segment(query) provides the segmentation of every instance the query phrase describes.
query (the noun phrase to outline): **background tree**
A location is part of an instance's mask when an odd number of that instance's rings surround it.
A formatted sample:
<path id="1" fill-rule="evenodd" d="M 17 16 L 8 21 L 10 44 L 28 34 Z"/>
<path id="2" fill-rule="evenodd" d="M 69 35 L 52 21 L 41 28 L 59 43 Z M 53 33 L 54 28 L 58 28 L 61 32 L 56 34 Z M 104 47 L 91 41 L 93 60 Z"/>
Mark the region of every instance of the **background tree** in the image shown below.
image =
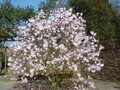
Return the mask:
<path id="1" fill-rule="evenodd" d="M 119 5 L 120 1 L 118 0 L 114 2 L 112 2 L 112 7 L 114 11 L 113 15 L 114 19 L 113 17 L 113 22 L 115 25 L 115 31 L 116 39 L 120 39 L 120 3 Z"/>
<path id="2" fill-rule="evenodd" d="M 108 41 L 115 40 L 115 24 L 111 21 L 115 18 L 113 16 L 114 12 L 113 14 L 114 11 L 112 7 L 112 3 L 111 5 L 108 0 L 76 0 L 78 1 L 74 0 L 69 0 L 68 3 L 69 1 L 69 6 L 73 8 L 75 13 L 79 12 L 83 12 L 84 16 L 84 18 L 87 22 L 86 21 L 87 27 L 86 26 L 87 34 L 90 34 L 91 29 L 92 30 L 96 32 L 97 34 L 97 39 L 99 39 L 101 41 Z"/>
<path id="3" fill-rule="evenodd" d="M 10 39 L 14 39 L 13 38 L 12 36 L 16 36 L 16 34 L 13 30 L 16 26 L 21 25 L 24 23 L 26 23 L 24 22 L 30 18 L 30 17 L 35 15 L 34 8 L 32 7 L 21 8 L 18 6 L 19 7 L 15 7 L 15 6 L 11 4 L 10 0 L 3 0 L 3 2 L 0 2 L 0 34 L 1 38 L 0 40 L 6 40 L 10 38 Z"/>

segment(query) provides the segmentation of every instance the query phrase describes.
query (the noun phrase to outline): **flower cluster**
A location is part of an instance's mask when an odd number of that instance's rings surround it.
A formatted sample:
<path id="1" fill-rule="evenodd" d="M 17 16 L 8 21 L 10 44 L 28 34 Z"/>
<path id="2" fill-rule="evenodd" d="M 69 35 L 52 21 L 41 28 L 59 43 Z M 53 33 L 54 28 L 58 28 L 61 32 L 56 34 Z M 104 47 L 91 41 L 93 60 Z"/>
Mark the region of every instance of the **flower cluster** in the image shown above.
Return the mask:
<path id="1" fill-rule="evenodd" d="M 84 76 L 82 74 L 83 70 L 85 72 L 94 73 L 100 70 L 103 65 L 101 62 L 101 59 L 99 59 L 100 51 L 104 48 L 100 45 L 98 45 L 98 40 L 95 39 L 96 34 L 92 31 L 90 36 L 86 35 L 85 27 L 85 23 L 86 21 L 82 19 L 82 14 L 76 13 L 78 14 L 74 14 L 73 15 L 71 7 L 70 9 L 63 8 L 59 8 L 53 11 L 48 15 L 41 10 L 36 16 L 32 18 L 28 21 L 26 26 L 19 26 L 18 29 L 18 39 L 22 41 L 18 42 L 17 42 L 9 47 L 10 56 L 8 60 L 9 61 L 8 65 L 10 66 L 10 70 L 12 70 L 14 74 L 18 74 L 22 73 L 25 81 L 28 79 L 24 78 L 26 76 L 33 77 L 33 76 L 41 73 L 43 75 L 49 75 L 50 73 L 61 72 L 71 72 L 71 71 L 78 77 L 77 82 L 83 82 L 78 86 L 77 84 L 77 89 L 83 88 L 86 84 L 92 86 L 90 87 L 94 87 L 93 83 L 91 82 L 91 78 L 89 74 Z"/>

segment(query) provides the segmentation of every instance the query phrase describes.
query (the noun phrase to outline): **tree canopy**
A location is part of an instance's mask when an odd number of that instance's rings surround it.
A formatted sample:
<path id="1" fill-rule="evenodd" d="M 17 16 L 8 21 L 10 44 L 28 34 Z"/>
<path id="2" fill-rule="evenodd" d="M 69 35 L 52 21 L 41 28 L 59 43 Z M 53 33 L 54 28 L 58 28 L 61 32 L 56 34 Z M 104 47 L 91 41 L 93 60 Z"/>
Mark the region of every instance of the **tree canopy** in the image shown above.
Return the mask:
<path id="1" fill-rule="evenodd" d="M 110 4 L 108 0 L 76 0 L 78 1 L 74 0 L 69 0 L 69 6 L 73 8 L 75 13 L 80 12 L 82 12 L 84 15 L 84 19 L 88 21 L 86 22 L 87 26 L 86 29 L 88 34 L 90 34 L 91 29 L 92 30 L 96 32 L 97 34 L 97 39 L 99 39 L 101 41 L 108 41 L 115 40 L 115 23 L 112 22 L 112 20 L 114 20 L 113 14 L 115 14 L 113 8 L 112 9 L 112 4 Z"/>
<path id="2" fill-rule="evenodd" d="M 12 30 L 18 25 L 21 25 L 32 16 L 36 15 L 35 14 L 34 8 L 32 7 L 30 7 L 22 8 L 18 6 L 16 8 L 15 6 L 11 4 L 10 0 L 4 0 L 4 2 L 0 2 L 0 40 L 6 40 L 10 38 L 10 39 L 14 39 L 13 38 L 12 36 L 16 36 L 16 32 Z"/>
<path id="3" fill-rule="evenodd" d="M 119 5 L 120 1 L 117 1 L 112 4 L 113 6 L 112 7 L 114 11 L 113 16 L 114 17 L 113 22 L 115 25 L 115 35 L 117 39 L 120 39 L 120 3 Z"/>

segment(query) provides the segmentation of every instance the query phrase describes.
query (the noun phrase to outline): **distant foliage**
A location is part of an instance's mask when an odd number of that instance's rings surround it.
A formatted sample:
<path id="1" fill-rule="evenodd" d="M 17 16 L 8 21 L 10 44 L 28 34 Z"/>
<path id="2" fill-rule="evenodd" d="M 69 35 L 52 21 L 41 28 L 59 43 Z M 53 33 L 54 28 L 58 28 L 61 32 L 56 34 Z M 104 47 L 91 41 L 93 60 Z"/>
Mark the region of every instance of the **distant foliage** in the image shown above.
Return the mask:
<path id="1" fill-rule="evenodd" d="M 38 14 L 38 15 L 32 18 L 28 21 L 26 26 L 19 26 L 18 28 L 18 32 L 19 36 L 18 37 L 21 42 L 17 42 L 11 46 L 9 48 L 9 56 L 10 54 L 8 66 L 9 65 L 10 66 L 10 70 L 12 71 L 14 75 L 23 73 L 23 78 L 22 76 L 23 81 L 27 81 L 26 76 L 31 77 L 31 79 L 34 75 L 41 74 L 47 76 L 52 73 L 61 72 L 73 72 L 76 76 L 78 78 L 75 84 L 76 86 L 75 88 L 80 90 L 84 90 L 84 85 L 88 85 L 94 88 L 94 84 L 91 80 L 90 74 L 88 73 L 95 73 L 95 72 L 100 70 L 103 65 L 100 58 L 99 57 L 100 52 L 103 48 L 102 46 L 97 44 L 98 40 L 95 39 L 96 33 L 95 33 L 91 31 L 91 36 L 87 36 L 86 33 L 84 25 L 86 21 L 82 19 L 82 12 L 80 15 L 79 13 L 75 14 L 72 13 L 72 9 L 60 8 L 50 12 L 49 17 L 46 18 L 46 13 L 41 10 Z M 82 72 L 86 72 L 86 74 L 82 76 Z"/>
<path id="2" fill-rule="evenodd" d="M 0 36 L 4 36 L 2 37 L 0 37 L 0 40 L 7 40 L 8 38 L 13 39 L 15 38 L 11 37 L 12 36 L 16 36 L 16 33 L 13 29 L 17 28 L 16 27 L 16 26 L 25 24 L 25 23 L 27 20 L 35 15 L 35 12 L 33 7 L 30 7 L 22 8 L 18 6 L 16 8 L 15 6 L 11 4 L 10 0 L 3 0 L 4 2 L 1 1 L 0 4 Z M 5 36 L 10 36 L 8 37 L 3 37 Z"/>
<path id="3" fill-rule="evenodd" d="M 119 26 L 115 23 L 113 21 L 117 22 L 116 21 L 114 16 L 118 14 L 115 13 L 117 9 L 113 8 L 113 5 L 108 1 L 110 0 L 76 0 L 78 1 L 74 0 L 68 0 L 69 2 L 69 6 L 73 8 L 73 10 L 75 13 L 79 12 L 83 12 L 84 16 L 83 15 L 84 19 L 88 20 L 87 21 L 87 28 L 86 26 L 87 30 L 86 28 L 88 34 L 90 34 L 91 29 L 92 30 L 97 33 L 97 34 L 96 38 L 101 42 L 111 41 L 117 39 L 116 34 L 120 32 L 116 32 L 116 24 L 119 28 Z"/>

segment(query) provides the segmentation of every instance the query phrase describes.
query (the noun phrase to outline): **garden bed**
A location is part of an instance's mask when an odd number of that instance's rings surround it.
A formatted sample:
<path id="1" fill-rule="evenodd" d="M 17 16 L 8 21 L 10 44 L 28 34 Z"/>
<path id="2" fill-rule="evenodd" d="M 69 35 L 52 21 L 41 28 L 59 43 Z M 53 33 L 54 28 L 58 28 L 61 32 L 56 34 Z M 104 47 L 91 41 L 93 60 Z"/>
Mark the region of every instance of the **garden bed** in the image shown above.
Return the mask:
<path id="1" fill-rule="evenodd" d="M 32 80 L 34 81 L 30 81 L 27 83 L 23 84 L 19 84 L 14 87 L 12 87 L 14 88 L 10 90 L 53 90 L 53 86 L 52 88 L 49 82 L 50 81 L 44 80 Z M 68 80 L 67 81 L 63 81 L 60 85 L 59 88 L 60 86 L 59 90 L 75 90 L 74 87 L 74 85 L 72 81 Z"/>

